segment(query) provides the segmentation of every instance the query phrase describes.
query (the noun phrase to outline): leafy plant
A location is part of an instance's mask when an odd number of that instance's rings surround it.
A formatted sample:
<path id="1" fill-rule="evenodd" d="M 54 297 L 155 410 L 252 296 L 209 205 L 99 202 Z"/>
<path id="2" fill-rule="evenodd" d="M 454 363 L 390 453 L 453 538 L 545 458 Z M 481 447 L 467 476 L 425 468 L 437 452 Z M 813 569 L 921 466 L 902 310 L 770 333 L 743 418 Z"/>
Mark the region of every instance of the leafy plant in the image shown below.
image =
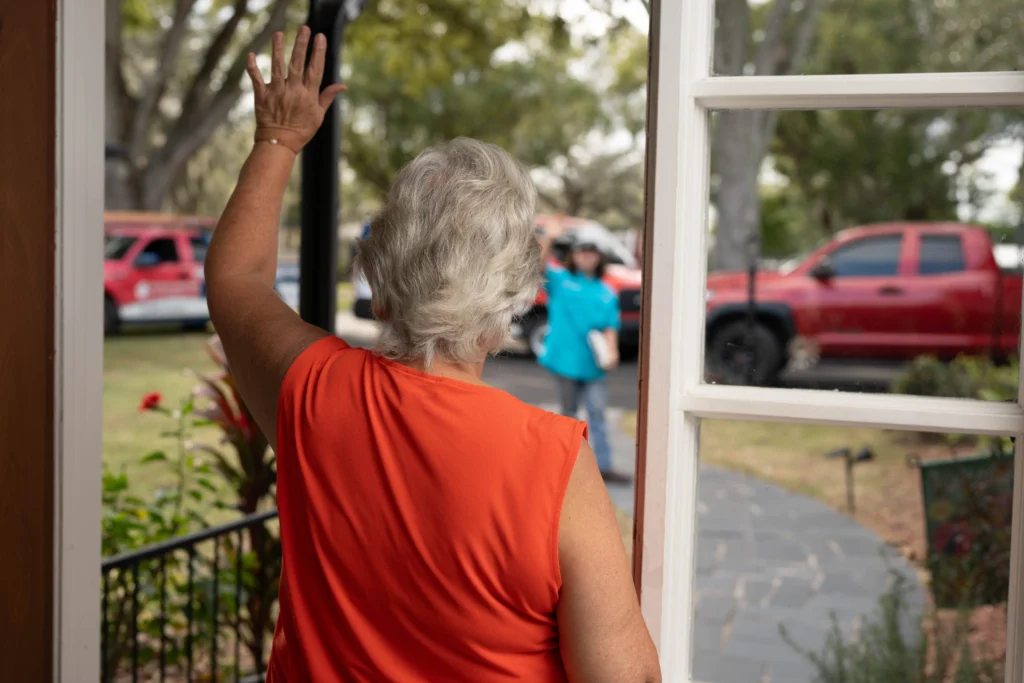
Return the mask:
<path id="1" fill-rule="evenodd" d="M 1019 368 L 1015 361 L 1000 366 L 987 357 L 958 356 L 951 361 L 941 360 L 933 356 L 926 355 L 916 358 L 904 372 L 893 382 L 892 391 L 897 394 L 958 398 L 970 398 L 989 401 L 1015 401 L 1017 397 L 1017 379 Z M 1007 452 L 1012 447 L 1008 439 L 1001 437 L 990 437 L 985 440 L 986 449 L 992 452 Z M 972 441 L 974 437 L 965 435 L 921 435 L 927 438 L 940 438 L 952 445 Z"/>
<path id="2" fill-rule="evenodd" d="M 189 443 L 190 450 L 211 456 L 216 470 L 233 490 L 235 499 L 231 505 L 218 501 L 220 507 L 232 507 L 244 515 L 250 515 L 272 504 L 276 477 L 276 457 L 267 440 L 242 400 L 219 338 L 214 335 L 206 345 L 207 352 L 220 369 L 215 376 L 194 372 L 201 382 L 192 395 L 202 403 L 195 414 L 204 419 L 204 423 L 219 428 L 222 433 L 221 444 L 229 446 L 232 452 L 228 454 L 218 448 L 203 444 Z M 280 538 L 269 523 L 253 525 L 247 531 L 249 548 L 253 556 L 248 577 L 250 583 L 246 602 L 244 643 L 253 661 L 263 663 L 266 639 L 272 637 L 274 625 L 272 610 L 277 598 L 281 563 Z"/>
<path id="3" fill-rule="evenodd" d="M 194 424 L 194 408 L 191 398 L 174 410 L 164 407 L 160 393 L 151 393 L 143 397 L 139 410 L 164 414 L 174 420 L 174 428 L 163 433 L 163 437 L 173 439 L 175 446 L 170 457 L 163 449 L 148 453 L 139 460 L 144 466 L 167 468 L 174 484 L 156 489 L 147 499 L 134 493 L 125 470 L 115 473 L 104 468 L 102 499 L 102 551 L 106 558 L 197 530 L 204 525 L 205 494 L 215 488 L 209 478 L 214 473 L 209 466 L 197 461 L 187 446 Z M 187 592 L 187 558 L 181 554 L 168 554 L 159 561 L 141 564 L 135 569 L 111 570 L 104 575 L 104 608 L 105 624 L 103 660 L 108 680 L 112 679 L 131 653 L 137 632 L 139 665 L 143 667 L 159 658 L 162 649 L 164 661 L 171 668 L 179 666 L 185 657 L 185 611 L 173 608 L 181 605 Z"/>
<path id="4" fill-rule="evenodd" d="M 917 628 L 908 628 L 914 615 L 907 599 L 908 589 L 904 576 L 894 573 L 895 586 L 881 598 L 876 616 L 865 625 L 858 639 L 847 639 L 833 614 L 832 628 L 822 649 L 818 652 L 811 652 L 798 645 L 784 627 L 780 627 L 781 637 L 793 648 L 808 659 L 815 668 L 815 683 L 877 683 L 881 681 L 899 681 L 903 683 L 995 683 L 1002 680 L 1001 664 L 981 648 L 973 648 L 968 640 L 970 611 L 964 609 L 958 610 L 952 619 L 943 619 L 939 613 L 933 612 L 923 618 Z"/>

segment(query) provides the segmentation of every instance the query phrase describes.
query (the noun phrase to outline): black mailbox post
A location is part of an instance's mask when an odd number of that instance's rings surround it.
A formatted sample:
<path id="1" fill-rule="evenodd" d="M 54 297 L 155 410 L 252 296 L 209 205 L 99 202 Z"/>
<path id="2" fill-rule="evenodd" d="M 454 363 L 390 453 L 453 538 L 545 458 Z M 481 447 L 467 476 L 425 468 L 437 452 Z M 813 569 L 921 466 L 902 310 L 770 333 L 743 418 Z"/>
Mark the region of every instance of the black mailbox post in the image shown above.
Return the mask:
<path id="1" fill-rule="evenodd" d="M 301 229 L 299 295 L 299 311 L 303 320 L 334 333 L 337 310 L 336 281 L 337 274 L 340 136 L 340 106 L 331 106 L 323 125 L 303 151 L 301 162 Z M 346 25 L 357 17 L 365 6 L 367 0 L 311 0 L 307 23 L 313 33 L 322 33 L 328 38 L 322 87 L 339 82 L 342 39 Z"/>

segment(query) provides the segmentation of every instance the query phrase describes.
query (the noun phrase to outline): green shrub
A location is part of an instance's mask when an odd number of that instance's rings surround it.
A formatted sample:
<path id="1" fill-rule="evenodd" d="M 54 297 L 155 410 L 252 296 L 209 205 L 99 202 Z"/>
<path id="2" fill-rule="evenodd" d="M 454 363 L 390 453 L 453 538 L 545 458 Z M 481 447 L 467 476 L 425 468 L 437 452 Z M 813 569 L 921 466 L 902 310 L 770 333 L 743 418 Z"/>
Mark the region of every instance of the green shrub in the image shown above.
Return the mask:
<path id="1" fill-rule="evenodd" d="M 958 610 L 954 619 L 943 621 L 934 611 L 923 618 L 916 629 L 906 629 L 913 608 L 907 601 L 908 589 L 903 575 L 894 574 L 896 584 L 880 601 L 876 615 L 867 621 L 856 639 L 846 639 L 833 614 L 833 627 L 821 652 L 811 652 L 804 649 L 791 638 L 784 627 L 780 627 L 782 639 L 811 662 L 815 670 L 814 683 L 875 683 L 895 681 L 902 683 L 995 683 L 1002 680 L 1002 663 L 994 660 L 988 652 L 970 646 L 968 638 L 970 610 Z"/>
<path id="2" fill-rule="evenodd" d="M 919 356 L 894 382 L 892 387 L 893 393 L 939 397 L 971 398 L 993 401 L 1011 401 L 1016 399 L 1018 365 L 1014 363 L 999 366 L 986 357 L 959 356 L 951 361 L 944 361 L 932 356 Z"/>
<path id="3" fill-rule="evenodd" d="M 958 356 L 950 362 L 926 355 L 916 358 L 892 384 L 892 392 L 897 394 L 955 398 L 969 398 L 988 401 L 1013 401 L 1017 399 L 1018 364 L 1014 361 L 1000 366 L 987 357 Z M 989 452 L 1008 452 L 1011 447 L 1009 440 L 1001 437 L 991 437 L 985 440 L 985 450 Z M 952 445 L 965 442 L 974 443 L 974 435 L 921 435 L 926 439 L 944 440 Z"/>

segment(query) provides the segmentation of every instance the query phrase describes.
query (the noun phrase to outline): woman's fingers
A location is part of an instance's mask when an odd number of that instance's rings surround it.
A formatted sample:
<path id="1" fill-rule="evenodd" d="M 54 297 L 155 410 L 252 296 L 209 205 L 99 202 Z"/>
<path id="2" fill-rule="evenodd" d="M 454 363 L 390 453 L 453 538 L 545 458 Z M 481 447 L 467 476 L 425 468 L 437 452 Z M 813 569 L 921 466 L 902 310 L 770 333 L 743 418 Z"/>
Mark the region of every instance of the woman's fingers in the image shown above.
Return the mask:
<path id="1" fill-rule="evenodd" d="M 293 79 L 301 83 L 303 79 L 303 73 L 310 33 L 310 29 L 306 26 L 301 26 L 298 32 L 294 43 L 290 61 L 288 76 L 289 80 Z"/>
<path id="2" fill-rule="evenodd" d="M 272 38 L 272 57 L 271 84 L 275 84 L 282 85 L 285 78 L 284 61 L 284 36 L 282 32 L 275 32 Z"/>
<path id="3" fill-rule="evenodd" d="M 332 103 L 339 93 L 340 93 L 348 88 L 345 84 L 334 84 L 326 87 L 319 95 L 319 104 L 323 109 L 327 109 Z"/>
<path id="4" fill-rule="evenodd" d="M 257 96 L 261 95 L 266 85 L 263 79 L 262 74 L 257 64 L 255 53 L 250 52 L 247 56 L 246 63 L 246 70 L 251 80 L 253 89 Z"/>
<path id="5" fill-rule="evenodd" d="M 326 37 L 322 34 L 317 34 L 314 39 L 314 44 L 308 67 L 306 71 L 305 83 L 308 89 L 314 92 L 318 92 L 322 81 L 324 67 L 326 48 Z"/>

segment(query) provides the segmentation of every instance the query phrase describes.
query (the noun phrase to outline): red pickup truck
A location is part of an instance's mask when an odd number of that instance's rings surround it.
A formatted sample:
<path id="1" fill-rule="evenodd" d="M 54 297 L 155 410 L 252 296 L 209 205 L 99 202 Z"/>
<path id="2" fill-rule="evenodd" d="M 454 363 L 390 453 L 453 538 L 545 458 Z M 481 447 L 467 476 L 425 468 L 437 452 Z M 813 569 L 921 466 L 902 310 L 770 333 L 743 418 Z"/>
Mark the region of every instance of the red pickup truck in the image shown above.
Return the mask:
<path id="1" fill-rule="evenodd" d="M 791 262 L 772 272 L 758 272 L 754 278 L 753 325 L 749 324 L 750 308 L 747 273 L 711 273 L 707 279 L 706 326 L 706 354 L 709 378 L 726 383 L 770 384 L 790 362 L 834 358 L 908 360 L 925 353 L 948 358 L 963 354 L 999 357 L 1016 356 L 1021 322 L 1022 286 L 1020 249 L 1007 244 L 995 249 L 986 229 L 953 223 L 895 223 L 848 229 L 805 258 Z"/>
<path id="2" fill-rule="evenodd" d="M 104 271 L 104 326 L 106 335 L 115 332 L 124 324 L 177 323 L 189 328 L 204 328 L 209 320 L 204 287 L 203 264 L 210 233 L 215 223 L 215 219 L 145 213 L 112 213 L 105 214 Z"/>

